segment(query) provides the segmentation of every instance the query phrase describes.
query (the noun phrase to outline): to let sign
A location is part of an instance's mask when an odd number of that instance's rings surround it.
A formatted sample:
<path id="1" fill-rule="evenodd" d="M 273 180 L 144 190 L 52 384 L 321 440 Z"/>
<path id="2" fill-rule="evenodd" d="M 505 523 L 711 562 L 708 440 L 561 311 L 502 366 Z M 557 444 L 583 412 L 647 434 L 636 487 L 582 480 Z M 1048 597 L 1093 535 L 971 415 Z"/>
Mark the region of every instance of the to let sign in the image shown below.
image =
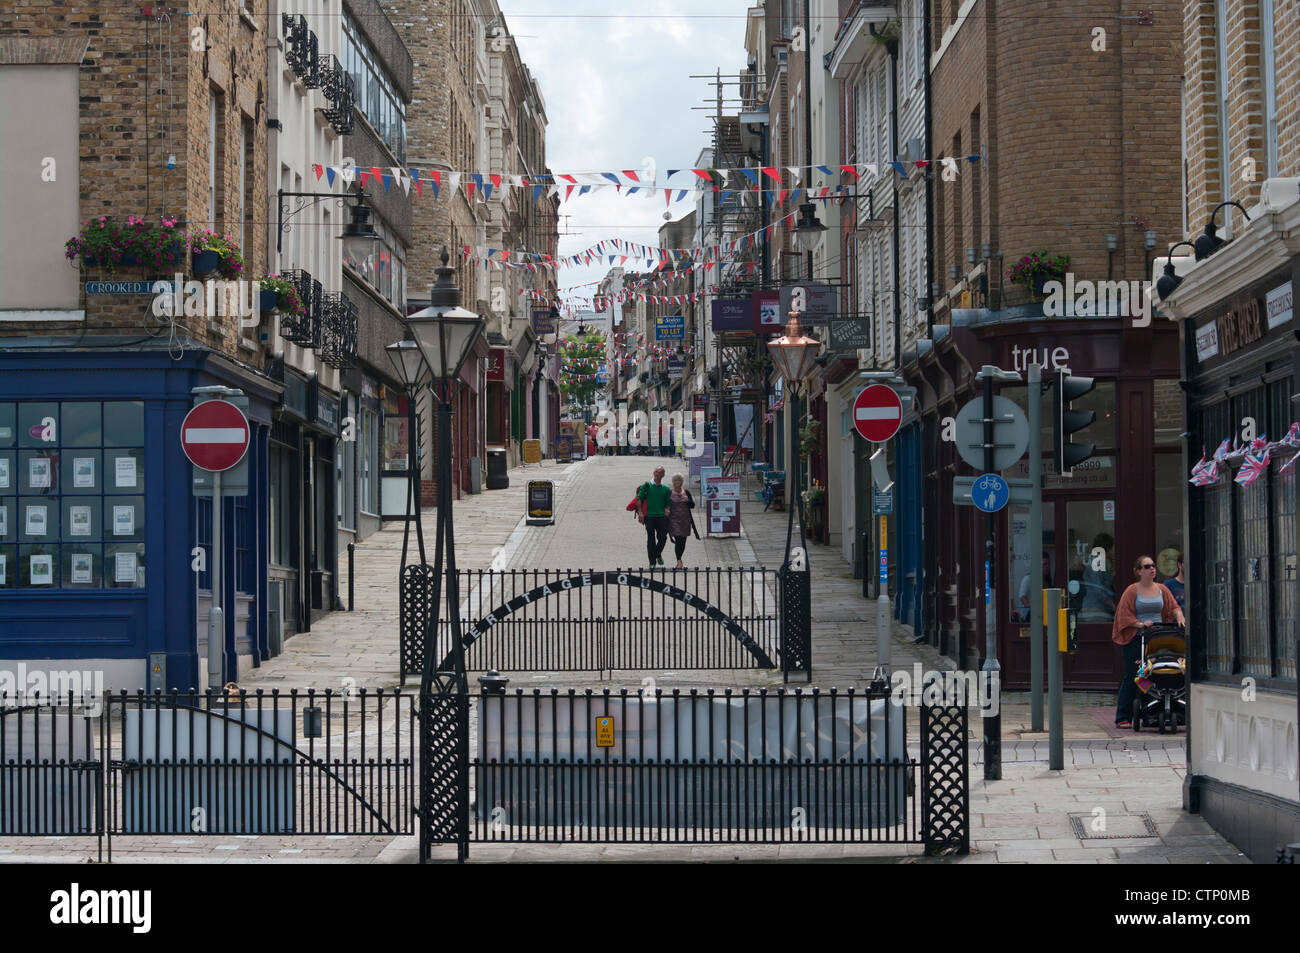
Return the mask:
<path id="1" fill-rule="evenodd" d="M 250 428 L 244 413 L 232 403 L 222 400 L 209 400 L 195 406 L 184 419 L 181 430 L 182 447 L 189 460 L 200 469 L 217 472 L 229 470 L 242 460 L 249 446 Z"/>

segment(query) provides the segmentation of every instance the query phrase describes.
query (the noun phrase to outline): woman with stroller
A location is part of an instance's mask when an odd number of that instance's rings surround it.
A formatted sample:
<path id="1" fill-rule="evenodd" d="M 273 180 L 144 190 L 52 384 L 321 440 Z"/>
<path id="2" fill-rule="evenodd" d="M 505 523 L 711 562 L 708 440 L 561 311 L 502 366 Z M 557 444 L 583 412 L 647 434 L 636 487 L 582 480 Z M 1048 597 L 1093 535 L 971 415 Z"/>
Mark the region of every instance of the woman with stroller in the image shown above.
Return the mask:
<path id="1" fill-rule="evenodd" d="M 1125 590 L 1116 607 L 1111 640 L 1122 647 L 1122 669 L 1116 713 L 1116 728 L 1131 728 L 1132 710 L 1137 691 L 1135 676 L 1141 650 L 1140 630 L 1162 622 L 1185 625 L 1184 615 L 1170 590 L 1156 581 L 1156 563 L 1152 557 L 1143 555 L 1134 564 L 1134 573 L 1138 580 Z"/>

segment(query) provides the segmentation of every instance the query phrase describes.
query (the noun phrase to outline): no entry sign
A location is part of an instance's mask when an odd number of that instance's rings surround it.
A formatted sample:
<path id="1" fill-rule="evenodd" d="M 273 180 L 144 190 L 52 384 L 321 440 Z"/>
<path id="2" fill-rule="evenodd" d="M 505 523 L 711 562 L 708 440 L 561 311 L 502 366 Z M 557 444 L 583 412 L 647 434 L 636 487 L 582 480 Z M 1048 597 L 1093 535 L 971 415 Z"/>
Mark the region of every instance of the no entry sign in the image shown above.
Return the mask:
<path id="1" fill-rule="evenodd" d="M 244 413 L 232 403 L 222 400 L 209 400 L 195 406 L 184 419 L 181 430 L 182 447 L 187 457 L 195 466 L 208 471 L 225 471 L 237 465 L 246 453 L 250 439 L 250 429 Z"/>
<path id="2" fill-rule="evenodd" d="M 900 427 L 902 412 L 900 398 L 892 388 L 882 384 L 874 384 L 864 389 L 855 400 L 853 410 L 853 423 L 858 433 L 866 440 L 878 443 L 887 441 L 894 437 Z"/>

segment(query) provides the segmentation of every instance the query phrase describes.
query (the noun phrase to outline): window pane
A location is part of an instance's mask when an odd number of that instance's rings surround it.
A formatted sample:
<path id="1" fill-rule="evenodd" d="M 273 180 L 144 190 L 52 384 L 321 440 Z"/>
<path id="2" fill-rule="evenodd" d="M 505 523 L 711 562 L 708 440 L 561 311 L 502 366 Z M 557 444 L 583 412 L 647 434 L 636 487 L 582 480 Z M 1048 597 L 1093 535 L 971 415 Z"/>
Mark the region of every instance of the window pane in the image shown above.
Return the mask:
<path id="1" fill-rule="evenodd" d="M 64 453 L 60 462 L 59 489 L 63 494 L 76 495 L 83 495 L 101 492 L 103 485 L 102 459 L 99 450 L 72 450 Z"/>
<path id="2" fill-rule="evenodd" d="M 1232 535 L 1230 483 L 1222 479 L 1218 483 L 1200 490 L 1204 509 L 1205 563 L 1203 567 L 1191 567 L 1193 580 L 1198 580 L 1205 593 L 1205 667 L 1208 672 L 1231 674 L 1233 662 L 1232 595 L 1230 584 L 1230 566 Z"/>
<path id="3" fill-rule="evenodd" d="M 9 542 L 16 540 L 18 534 L 17 523 L 17 500 L 11 496 L 6 498 L 0 498 L 0 541 Z"/>
<path id="4" fill-rule="evenodd" d="M 1273 516 L 1274 549 L 1273 558 L 1273 606 L 1272 615 L 1275 621 L 1276 647 L 1276 676 L 1293 680 L 1297 677 L 1294 632 L 1295 621 L 1297 560 L 1295 525 L 1295 491 L 1297 467 L 1290 467 L 1284 472 L 1278 472 L 1286 460 L 1281 460 L 1273 464 L 1272 475 L 1274 489 Z"/>
<path id="5" fill-rule="evenodd" d="M 0 447 L 13 447 L 16 442 L 16 404 L 0 402 Z"/>
<path id="6" fill-rule="evenodd" d="M 1181 434 L 1185 431 L 1183 413 L 1183 396 L 1178 380 L 1159 379 L 1154 381 L 1154 442 L 1156 446 L 1179 446 L 1181 442 Z"/>
<path id="7" fill-rule="evenodd" d="M 16 457 L 13 451 L 0 451 L 0 492 L 15 492 L 19 479 L 16 469 Z"/>
<path id="8" fill-rule="evenodd" d="M 104 578 L 106 588 L 143 588 L 145 584 L 145 545 L 141 542 L 120 544 L 106 545 L 104 549 Z"/>
<path id="9" fill-rule="evenodd" d="M 105 493 L 137 493 L 145 489 L 143 461 L 144 450 L 140 449 L 106 450 L 104 454 L 105 478 L 103 482 Z"/>
<path id="10" fill-rule="evenodd" d="M 58 440 L 58 404 L 51 402 L 23 402 L 18 405 L 18 438 L 19 446 L 30 447 L 41 447 L 53 445 Z"/>
<path id="11" fill-rule="evenodd" d="M 102 584 L 102 548 L 98 546 L 66 545 L 62 547 L 63 558 L 62 573 L 64 588 L 99 588 Z"/>
<path id="12" fill-rule="evenodd" d="M 105 500 L 103 507 L 103 538 L 108 541 L 144 540 L 145 505 L 143 497 L 113 497 Z"/>
<path id="13" fill-rule="evenodd" d="M 1182 515 L 1182 470 L 1181 453 L 1156 453 L 1154 457 L 1155 497 L 1155 524 L 1156 536 L 1152 555 L 1155 559 L 1161 579 L 1172 577 L 1177 573 L 1176 558 L 1185 550 Z"/>
<path id="14" fill-rule="evenodd" d="M 19 587 L 53 588 L 59 585 L 58 546 L 45 544 L 19 546 Z"/>
<path id="15" fill-rule="evenodd" d="M 1008 602 L 1011 622 L 1024 624 L 1029 622 L 1031 601 L 1035 596 L 1032 586 L 1031 561 L 1033 541 L 1029 533 L 1029 509 L 1011 511 L 1011 565 L 1010 570 L 1011 590 L 1008 595 Z M 1054 526 L 1054 507 L 1044 507 L 1042 525 L 1043 550 L 1045 562 L 1043 576 L 1043 588 L 1054 588 L 1055 582 Z M 1041 594 L 1038 598 L 1041 607 Z"/>
<path id="16" fill-rule="evenodd" d="M 11 589 L 17 587 L 19 575 L 17 565 L 17 547 L 12 545 L 0 545 L 0 589 Z"/>
<path id="17" fill-rule="evenodd" d="M 1114 621 L 1116 581 L 1114 521 L 1104 519 L 1104 505 L 1102 501 L 1067 503 L 1067 519 L 1066 536 L 1069 609 L 1077 613 L 1079 623 L 1110 624 Z"/>
<path id="18" fill-rule="evenodd" d="M 59 442 L 65 446 L 98 447 L 101 443 L 101 415 L 99 402 L 64 402 L 61 407 L 62 422 L 62 433 Z"/>
<path id="19" fill-rule="evenodd" d="M 62 508 L 63 532 L 62 537 L 65 542 L 76 543 L 88 540 L 98 540 L 104 536 L 100 517 L 101 509 L 98 500 L 79 501 L 75 499 L 63 501 Z"/>
<path id="20" fill-rule="evenodd" d="M 1262 477 L 1246 488 L 1233 484 L 1237 498 L 1238 513 L 1235 526 L 1238 582 L 1237 618 L 1240 652 L 1240 670 L 1244 675 L 1271 676 L 1269 637 L 1269 567 L 1268 563 L 1269 481 Z"/>
<path id="21" fill-rule="evenodd" d="M 28 498 L 21 501 L 19 506 L 22 523 L 18 528 L 21 540 L 33 542 L 57 541 L 59 537 L 60 518 L 57 504 L 54 500 Z"/>
<path id="22" fill-rule="evenodd" d="M 105 446 L 124 446 L 141 445 L 145 444 L 144 431 L 144 409 L 142 400 L 127 402 L 105 402 L 104 407 L 104 420 Z"/>

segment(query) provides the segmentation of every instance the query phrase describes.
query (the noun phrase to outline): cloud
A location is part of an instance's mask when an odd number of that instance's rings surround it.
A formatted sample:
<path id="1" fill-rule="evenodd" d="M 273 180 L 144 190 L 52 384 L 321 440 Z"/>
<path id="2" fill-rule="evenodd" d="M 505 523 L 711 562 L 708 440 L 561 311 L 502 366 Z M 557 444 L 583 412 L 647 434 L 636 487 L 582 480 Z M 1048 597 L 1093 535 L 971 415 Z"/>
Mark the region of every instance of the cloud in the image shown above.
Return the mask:
<path id="1" fill-rule="evenodd" d="M 715 91 L 706 80 L 690 78 L 692 74 L 735 74 L 743 68 L 746 12 L 754 0 L 643 0 L 637 3 L 590 0 L 502 0 L 503 11 L 523 58 L 540 85 L 548 113 L 547 158 L 552 171 L 640 170 L 645 156 L 655 157 L 660 184 L 665 182 L 668 169 L 689 169 L 712 140 L 710 113 L 690 108 L 711 99 Z M 583 234 L 560 236 L 560 254 L 572 254 L 612 237 L 656 246 L 665 206 L 662 192 L 649 200 L 599 190 L 561 205 L 562 229 Z M 603 265 L 559 270 L 558 284 L 562 287 L 599 279 L 609 270 L 607 259 Z M 685 201 L 670 206 L 675 220 L 695 206 L 692 192 Z M 678 176 L 670 183 L 680 188 L 692 187 L 686 176 Z"/>

